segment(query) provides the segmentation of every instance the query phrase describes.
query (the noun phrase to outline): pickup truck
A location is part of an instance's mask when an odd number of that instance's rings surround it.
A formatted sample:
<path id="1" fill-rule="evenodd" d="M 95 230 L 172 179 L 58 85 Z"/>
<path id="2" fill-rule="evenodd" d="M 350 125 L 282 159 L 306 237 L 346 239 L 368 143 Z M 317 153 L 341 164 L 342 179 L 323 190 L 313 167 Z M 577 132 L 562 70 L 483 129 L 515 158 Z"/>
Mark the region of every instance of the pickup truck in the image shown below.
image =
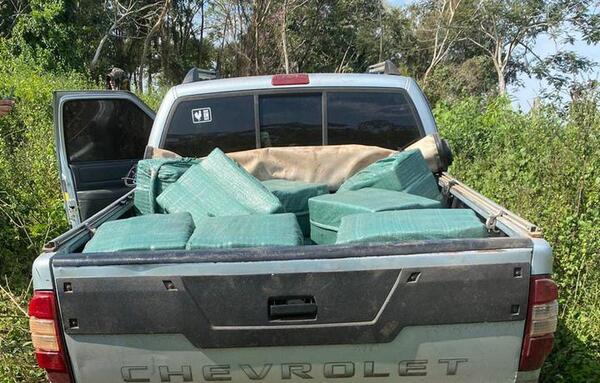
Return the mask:
<path id="1" fill-rule="evenodd" d="M 413 79 L 393 74 L 305 74 L 248 77 L 195 82 L 175 86 L 166 94 L 156 115 L 132 93 L 116 91 L 56 92 L 54 104 L 58 163 L 67 212 L 73 228 L 48 243 L 33 264 L 34 293 L 30 305 L 30 323 L 37 360 L 52 382 L 102 383 L 121 382 L 301 381 L 326 382 L 537 382 L 542 364 L 551 350 L 557 322 L 557 287 L 551 278 L 553 252 L 538 228 L 441 171 L 435 177 L 448 206 L 472 209 L 493 234 L 488 238 L 415 241 L 411 242 L 208 250 L 140 251 L 87 254 L 80 251 L 101 223 L 133 215 L 133 191 L 122 182 L 136 161 L 160 149 L 185 156 L 204 157 L 216 146 L 227 152 L 269 147 L 359 144 L 399 150 L 427 135 L 437 134 L 435 121 L 424 94 Z M 273 320 L 267 315 L 271 296 L 310 296 L 320 315 L 309 320 Z"/>

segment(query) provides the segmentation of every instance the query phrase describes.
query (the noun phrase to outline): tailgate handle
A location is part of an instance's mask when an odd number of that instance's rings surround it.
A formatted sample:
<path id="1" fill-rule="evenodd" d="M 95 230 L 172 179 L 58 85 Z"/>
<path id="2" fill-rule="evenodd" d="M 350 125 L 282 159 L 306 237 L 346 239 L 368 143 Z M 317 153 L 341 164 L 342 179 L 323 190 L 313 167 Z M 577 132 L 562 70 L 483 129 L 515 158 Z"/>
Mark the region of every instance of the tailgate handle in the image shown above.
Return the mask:
<path id="1" fill-rule="evenodd" d="M 288 296 L 286 297 L 272 297 L 268 299 L 269 315 L 269 320 L 273 321 L 286 320 L 312 320 L 316 319 L 317 311 L 317 305 L 314 296 Z"/>

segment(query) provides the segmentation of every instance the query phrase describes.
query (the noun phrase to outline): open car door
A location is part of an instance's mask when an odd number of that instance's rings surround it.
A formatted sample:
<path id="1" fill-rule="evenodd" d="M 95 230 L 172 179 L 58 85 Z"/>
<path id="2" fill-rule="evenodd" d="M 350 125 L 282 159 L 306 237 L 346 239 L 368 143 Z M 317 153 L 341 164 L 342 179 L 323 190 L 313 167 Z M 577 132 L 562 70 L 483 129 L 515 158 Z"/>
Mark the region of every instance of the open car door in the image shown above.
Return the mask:
<path id="1" fill-rule="evenodd" d="M 71 92 L 59 91 L 54 93 L 54 117 L 56 148 L 59 166 L 61 188 L 63 192 L 66 212 L 71 225 L 76 226 L 130 190 L 125 181 L 129 172 L 143 156 L 155 116 L 153 111 L 131 92 L 123 91 L 91 91 Z"/>

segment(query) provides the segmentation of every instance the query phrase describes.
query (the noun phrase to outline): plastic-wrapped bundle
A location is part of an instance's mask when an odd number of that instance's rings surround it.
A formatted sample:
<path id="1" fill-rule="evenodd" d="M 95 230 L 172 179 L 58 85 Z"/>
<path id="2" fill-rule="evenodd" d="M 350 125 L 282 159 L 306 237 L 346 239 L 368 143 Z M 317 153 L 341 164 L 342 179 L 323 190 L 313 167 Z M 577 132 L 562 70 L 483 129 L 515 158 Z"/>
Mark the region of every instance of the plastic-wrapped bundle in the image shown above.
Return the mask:
<path id="1" fill-rule="evenodd" d="M 134 204 L 138 212 L 142 214 L 162 213 L 164 211 L 155 202 L 156 197 L 162 193 L 167 187 L 179 179 L 179 177 L 193 165 L 199 163 L 199 160 L 188 158 L 179 158 L 175 159 L 152 159 L 140 160 L 137 165 L 136 178 L 136 186 L 134 194 Z"/>
<path id="2" fill-rule="evenodd" d="M 161 193 L 157 199 L 157 203 L 163 208 L 170 213 L 183 212 L 190 212 L 195 222 L 204 217 L 211 216 L 222 216 L 251 214 L 252 212 L 237 201 L 235 197 L 231 195 L 229 191 L 222 188 L 219 184 L 214 181 L 214 177 L 210 174 L 199 163 L 187 170 L 178 180 Z"/>
<path id="3" fill-rule="evenodd" d="M 342 192 L 314 197 L 309 200 L 309 205 L 311 229 L 311 239 L 318 244 L 328 244 L 335 243 L 337 233 L 342 217 L 352 214 L 393 210 L 438 208 L 443 206 L 440 201 L 402 192 L 373 188 L 364 188 L 364 189 Z"/>
<path id="4" fill-rule="evenodd" d="M 398 242 L 416 240 L 426 240 L 472 238 L 483 238 L 488 236 L 487 229 L 472 210 L 466 209 L 419 209 L 416 210 L 391 211 L 350 215 L 343 217 L 339 229 L 336 243 L 341 244 L 375 242 Z"/>
<path id="5" fill-rule="evenodd" d="M 281 179 L 271 179 L 263 182 L 267 189 L 277 197 L 283 206 L 283 211 L 289 213 L 294 213 L 305 237 L 310 236 L 310 227 L 308 201 L 311 198 L 319 195 L 328 194 L 328 188 L 326 184 L 310 183 L 299 181 L 292 181 Z"/>
<path id="6" fill-rule="evenodd" d="M 220 149 L 216 148 L 202 161 L 201 165 L 206 172 L 212 175 L 214 183 L 218 185 L 224 190 L 232 195 L 244 206 L 253 212 L 266 214 L 273 213 L 281 209 L 281 203 L 261 182 L 249 173 L 241 166 L 223 153 Z"/>
<path id="7" fill-rule="evenodd" d="M 407 192 L 408 193 L 432 199 L 441 200 L 441 196 L 435 178 L 423 156 L 420 150 L 411 150 L 407 151 L 403 151 L 378 161 L 361 170 L 343 183 L 337 191 L 342 192 L 370 187 L 375 188 Z"/>
<path id="8" fill-rule="evenodd" d="M 266 187 L 235 162 L 227 157 L 221 150 L 216 149 L 200 163 L 191 167 L 174 183 L 165 190 L 157 199 L 157 203 L 168 212 L 177 212 L 186 211 L 191 213 L 195 221 L 204 216 L 222 216 L 256 214 L 267 214 L 281 211 L 281 203 Z"/>
<path id="9" fill-rule="evenodd" d="M 176 214 L 149 214 L 125 219 L 106 222 L 99 227 L 92 238 L 86 245 L 83 251 L 85 253 L 104 252 L 156 250 L 165 250 L 184 249 L 189 238 L 194 230 L 194 226 L 191 215 L 187 213 L 180 213 Z"/>
<path id="10" fill-rule="evenodd" d="M 187 244 L 186 249 L 227 248 L 275 246 L 298 246 L 303 244 L 303 236 L 293 213 L 284 213 L 282 214 L 233 216 L 219 217 L 207 217 L 197 221 L 196 229 Z"/>

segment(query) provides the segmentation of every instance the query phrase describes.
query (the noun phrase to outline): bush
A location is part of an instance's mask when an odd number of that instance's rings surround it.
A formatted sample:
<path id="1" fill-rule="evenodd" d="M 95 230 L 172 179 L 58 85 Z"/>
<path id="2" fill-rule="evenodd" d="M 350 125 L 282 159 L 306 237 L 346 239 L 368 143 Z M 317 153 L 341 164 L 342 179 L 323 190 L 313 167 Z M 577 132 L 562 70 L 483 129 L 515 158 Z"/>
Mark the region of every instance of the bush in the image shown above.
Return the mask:
<path id="1" fill-rule="evenodd" d="M 4 282 L 0 282 L 0 382 L 5 383 L 39 383 L 46 382 L 43 371 L 36 367 L 33 350 L 29 335 L 29 329 L 28 318 L 26 314 L 29 291 L 25 289 L 13 293 L 7 285 L 5 287 Z"/>
<path id="2" fill-rule="evenodd" d="M 13 89 L 17 105 L 11 114 L 0 120 L 0 183 L 3 187 L 0 192 L 0 241 L 5 245 L 0 248 L 0 276 L 7 276 L 13 286 L 23 286 L 28 283 L 32 261 L 39 253 L 44 243 L 65 231 L 68 227 L 64 211 L 59 180 L 54 143 L 53 110 L 53 92 L 57 90 L 75 90 L 94 89 L 99 87 L 82 74 L 73 72 L 57 73 L 48 72 L 28 59 L 10 57 L 6 50 L 0 46 L 0 96 L 8 94 Z M 163 92 L 155 92 L 141 96 L 151 108 L 157 108 L 163 96 Z"/>
<path id="3" fill-rule="evenodd" d="M 597 106 L 598 95 L 573 103 L 568 114 L 560 117 L 551 107 L 535 110 L 527 114 L 513 111 L 507 99 L 499 98 L 487 103 L 471 98 L 452 105 L 439 105 L 434 111 L 442 135 L 450 141 L 456 158 L 450 172 L 475 189 L 543 228 L 545 237 L 554 249 L 554 277 L 560 287 L 560 323 L 554 350 L 544 368 L 542 382 L 600 382 L 600 267 L 598 260 L 600 249 L 600 176 L 597 172 L 600 167 L 600 113 Z"/>
<path id="4" fill-rule="evenodd" d="M 9 94 L 9 89 L 14 88 L 14 94 L 17 104 L 12 113 L 0 121 L 0 184 L 3 188 L 0 192 L 0 241 L 4 244 L 0 249 L 0 276 L 8 275 L 13 283 L 22 285 L 27 283 L 31 263 L 46 241 L 59 234 L 67 228 L 62 203 L 54 146 L 54 134 L 52 114 L 52 99 L 54 90 L 67 89 L 86 89 L 94 86 L 80 75 L 72 73 L 57 75 L 43 72 L 26 60 L 6 58 L 0 50 L 0 94 Z"/>
<path id="5" fill-rule="evenodd" d="M 2 288 L 0 292 L 0 382 L 44 382 L 43 373 L 36 366 L 28 332 L 28 320 L 25 313 L 29 296 L 27 288 L 31 274 L 31 264 L 46 241 L 65 231 L 68 227 L 63 208 L 54 147 L 54 134 L 52 114 L 52 94 L 55 89 L 83 89 L 95 86 L 80 75 L 72 73 L 52 74 L 43 71 L 26 59 L 11 58 L 0 45 L 0 96 L 8 94 L 13 87 L 17 104 L 12 113 L 0 120 L 0 244 L 0 275 Z M 16 293 L 11 293 L 8 286 Z"/>

